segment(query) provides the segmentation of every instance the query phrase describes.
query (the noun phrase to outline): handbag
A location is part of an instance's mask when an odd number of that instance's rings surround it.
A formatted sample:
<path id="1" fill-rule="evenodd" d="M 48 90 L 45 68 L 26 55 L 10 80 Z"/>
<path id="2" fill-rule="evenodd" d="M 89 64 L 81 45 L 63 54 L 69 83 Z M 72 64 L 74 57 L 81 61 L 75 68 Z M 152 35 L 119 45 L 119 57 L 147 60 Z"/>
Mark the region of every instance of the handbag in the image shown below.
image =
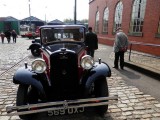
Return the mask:
<path id="1" fill-rule="evenodd" d="M 125 46 L 124 47 L 120 47 L 119 50 L 119 51 L 124 52 L 126 52 L 128 48 L 128 46 Z M 126 45 L 127 41 L 126 40 L 125 45 Z"/>
<path id="2" fill-rule="evenodd" d="M 128 48 L 129 47 L 123 46 L 125 47 L 121 47 L 119 50 L 119 51 L 126 52 Z"/>

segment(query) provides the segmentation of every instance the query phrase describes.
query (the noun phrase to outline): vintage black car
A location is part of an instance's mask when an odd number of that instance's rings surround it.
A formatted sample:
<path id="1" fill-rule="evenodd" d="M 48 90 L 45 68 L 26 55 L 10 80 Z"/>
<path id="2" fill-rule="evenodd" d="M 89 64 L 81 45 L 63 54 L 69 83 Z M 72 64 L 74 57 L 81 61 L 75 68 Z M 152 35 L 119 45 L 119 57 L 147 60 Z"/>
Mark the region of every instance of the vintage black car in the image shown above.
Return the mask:
<path id="1" fill-rule="evenodd" d="M 13 82 L 19 85 L 17 93 L 16 106 L 8 106 L 7 111 L 9 115 L 19 115 L 20 118 L 25 119 L 30 119 L 36 113 L 43 112 L 47 112 L 49 116 L 54 115 L 60 115 L 78 113 L 84 112 L 86 107 L 93 107 L 99 115 L 103 115 L 108 109 L 108 104 L 113 103 L 110 101 L 116 102 L 118 98 L 115 96 L 109 96 L 108 86 L 106 78 L 111 76 L 111 71 L 108 65 L 100 59 L 96 61 L 90 56 L 86 54 L 87 47 L 84 43 L 85 37 L 85 27 L 81 25 L 48 25 L 40 27 L 40 45 L 41 57 L 34 60 L 30 66 L 25 63 L 24 67 L 18 69 L 15 73 L 13 77 Z"/>

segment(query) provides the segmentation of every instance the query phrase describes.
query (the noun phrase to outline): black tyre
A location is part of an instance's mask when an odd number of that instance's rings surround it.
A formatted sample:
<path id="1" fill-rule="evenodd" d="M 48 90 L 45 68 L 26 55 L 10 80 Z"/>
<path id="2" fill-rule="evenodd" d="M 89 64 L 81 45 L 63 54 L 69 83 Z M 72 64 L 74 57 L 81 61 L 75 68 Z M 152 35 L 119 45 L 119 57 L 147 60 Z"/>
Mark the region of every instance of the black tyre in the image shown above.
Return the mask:
<path id="1" fill-rule="evenodd" d="M 39 102 L 38 101 L 38 95 L 36 90 L 34 89 L 31 90 L 31 88 L 29 88 L 29 85 L 19 85 L 17 93 L 16 105 L 18 106 L 30 104 Z M 25 115 L 19 115 L 20 118 L 26 120 L 31 120 L 34 114 L 29 114 Z M 24 110 L 18 110 L 19 112 Z"/>
<path id="2" fill-rule="evenodd" d="M 108 86 L 106 78 L 104 77 L 105 78 L 101 78 L 97 80 L 96 81 L 94 87 L 95 97 L 108 97 L 109 95 Z M 95 109 L 98 114 L 103 116 L 106 112 L 108 109 L 108 105 L 101 105 L 103 106 L 99 106 L 95 107 Z"/>
<path id="3" fill-rule="evenodd" d="M 39 47 L 33 47 L 32 49 L 31 47 L 31 52 L 33 56 L 37 57 L 40 56 L 40 52 Z"/>

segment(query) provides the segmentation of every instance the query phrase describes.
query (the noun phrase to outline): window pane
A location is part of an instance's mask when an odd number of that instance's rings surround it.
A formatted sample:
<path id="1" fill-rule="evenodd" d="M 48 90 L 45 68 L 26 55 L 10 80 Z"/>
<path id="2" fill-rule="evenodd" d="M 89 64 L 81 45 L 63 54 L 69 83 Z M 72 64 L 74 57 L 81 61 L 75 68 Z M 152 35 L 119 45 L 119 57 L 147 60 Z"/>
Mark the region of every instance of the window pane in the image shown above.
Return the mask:
<path id="1" fill-rule="evenodd" d="M 158 32 L 159 35 L 160 33 L 160 22 L 159 20 Z"/>
<path id="2" fill-rule="evenodd" d="M 114 22 L 114 30 L 112 31 L 116 32 L 115 31 L 119 26 L 120 28 L 122 23 L 122 19 L 123 5 L 121 1 L 117 4 L 116 8 Z"/>
<path id="3" fill-rule="evenodd" d="M 96 19 L 95 28 L 95 32 L 99 32 L 99 10 L 96 14 Z"/>
<path id="4" fill-rule="evenodd" d="M 103 21 L 103 32 L 107 32 L 108 30 L 108 23 L 109 11 L 107 7 L 104 12 Z"/>
<path id="5" fill-rule="evenodd" d="M 133 4 L 132 12 L 132 16 L 130 26 L 130 32 L 142 32 L 144 19 L 146 6 L 146 0 L 135 0 Z M 132 22 L 133 21 L 135 22 Z"/>

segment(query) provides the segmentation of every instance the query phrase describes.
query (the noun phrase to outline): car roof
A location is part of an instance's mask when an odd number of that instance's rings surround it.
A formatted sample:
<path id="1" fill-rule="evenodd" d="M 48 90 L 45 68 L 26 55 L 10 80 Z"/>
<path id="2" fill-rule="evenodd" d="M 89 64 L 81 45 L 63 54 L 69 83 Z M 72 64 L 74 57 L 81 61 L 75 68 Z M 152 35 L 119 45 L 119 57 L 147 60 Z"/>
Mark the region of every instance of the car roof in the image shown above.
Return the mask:
<path id="1" fill-rule="evenodd" d="M 40 29 L 43 28 L 77 28 L 86 27 L 83 25 L 43 25 L 45 26 L 41 26 Z"/>

